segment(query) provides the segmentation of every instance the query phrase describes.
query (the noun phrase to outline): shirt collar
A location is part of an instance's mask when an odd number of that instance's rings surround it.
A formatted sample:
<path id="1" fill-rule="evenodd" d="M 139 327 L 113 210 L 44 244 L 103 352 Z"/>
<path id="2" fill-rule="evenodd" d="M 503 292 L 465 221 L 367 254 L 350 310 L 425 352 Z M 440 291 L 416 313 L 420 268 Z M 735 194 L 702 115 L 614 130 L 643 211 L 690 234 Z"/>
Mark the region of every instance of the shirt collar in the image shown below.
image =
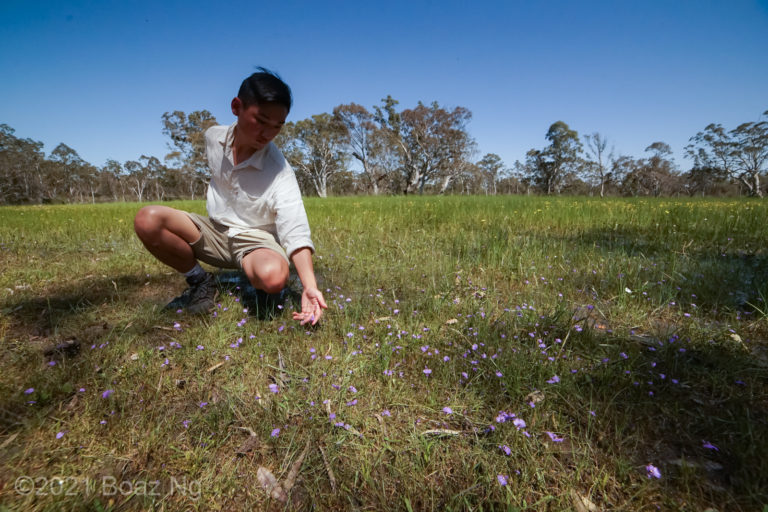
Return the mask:
<path id="1" fill-rule="evenodd" d="M 222 133 L 219 138 L 218 142 L 222 145 L 223 148 L 231 150 L 231 148 L 234 143 L 234 132 L 237 125 L 237 121 L 228 126 L 226 132 Z"/>
<path id="2" fill-rule="evenodd" d="M 226 131 L 220 135 L 218 141 L 221 145 L 224 151 L 225 156 L 231 161 L 233 160 L 232 155 L 232 150 L 234 143 L 234 137 L 235 129 L 237 125 L 237 121 L 228 126 Z M 245 164 L 253 167 L 259 170 L 260 166 L 258 164 L 263 158 L 267 151 L 269 144 L 263 148 L 255 152 L 249 159 L 235 167 Z"/>

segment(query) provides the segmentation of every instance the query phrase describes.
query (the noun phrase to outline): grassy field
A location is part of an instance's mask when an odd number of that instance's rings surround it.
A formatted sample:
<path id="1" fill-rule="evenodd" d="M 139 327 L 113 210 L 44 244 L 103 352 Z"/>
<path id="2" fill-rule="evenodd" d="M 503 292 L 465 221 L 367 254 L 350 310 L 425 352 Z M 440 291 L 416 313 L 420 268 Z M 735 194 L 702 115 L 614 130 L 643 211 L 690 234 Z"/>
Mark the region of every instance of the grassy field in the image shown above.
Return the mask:
<path id="1" fill-rule="evenodd" d="M 329 307 L 321 325 L 307 330 L 290 319 L 291 299 L 277 305 L 246 290 L 231 273 L 220 274 L 222 295 L 213 314 L 197 317 L 162 310 L 162 306 L 185 287 L 182 278 L 153 260 L 132 233 L 132 219 L 139 204 L 20 207 L 0 208 L 0 372 L 0 510 L 579 510 L 767 510 L 768 496 L 768 203 L 761 201 L 676 200 L 503 197 L 308 198 L 306 204 L 317 249 L 316 270 Z M 203 213 L 202 201 L 173 205 Z"/>

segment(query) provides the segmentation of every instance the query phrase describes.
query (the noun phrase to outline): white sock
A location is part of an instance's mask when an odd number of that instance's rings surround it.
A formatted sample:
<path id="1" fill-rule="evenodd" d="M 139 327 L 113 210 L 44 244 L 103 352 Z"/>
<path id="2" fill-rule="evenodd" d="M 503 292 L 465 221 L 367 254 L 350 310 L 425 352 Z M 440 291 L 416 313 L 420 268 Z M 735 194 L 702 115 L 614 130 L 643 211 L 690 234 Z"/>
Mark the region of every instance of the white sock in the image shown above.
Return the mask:
<path id="1" fill-rule="evenodd" d="M 206 272 L 200 265 L 200 264 L 196 262 L 195 266 L 189 271 L 184 274 L 188 282 L 198 282 L 202 280 L 205 276 Z"/>

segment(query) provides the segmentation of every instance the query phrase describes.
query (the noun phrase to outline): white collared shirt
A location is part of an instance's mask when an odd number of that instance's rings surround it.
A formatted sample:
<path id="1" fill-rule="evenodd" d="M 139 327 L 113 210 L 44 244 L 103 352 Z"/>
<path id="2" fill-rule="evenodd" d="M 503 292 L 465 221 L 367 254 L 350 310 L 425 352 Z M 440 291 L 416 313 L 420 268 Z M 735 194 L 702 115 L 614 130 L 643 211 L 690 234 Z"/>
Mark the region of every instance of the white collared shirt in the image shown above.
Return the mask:
<path id="1" fill-rule="evenodd" d="M 294 172 L 278 148 L 271 142 L 235 167 L 232 154 L 235 124 L 228 126 L 214 126 L 205 131 L 206 151 L 211 177 L 207 193 L 207 209 L 209 217 L 219 223 L 229 227 L 228 236 L 232 237 L 244 231 L 256 228 L 272 233 L 289 257 L 297 249 L 308 247 L 314 252 L 309 226 L 300 191 Z"/>

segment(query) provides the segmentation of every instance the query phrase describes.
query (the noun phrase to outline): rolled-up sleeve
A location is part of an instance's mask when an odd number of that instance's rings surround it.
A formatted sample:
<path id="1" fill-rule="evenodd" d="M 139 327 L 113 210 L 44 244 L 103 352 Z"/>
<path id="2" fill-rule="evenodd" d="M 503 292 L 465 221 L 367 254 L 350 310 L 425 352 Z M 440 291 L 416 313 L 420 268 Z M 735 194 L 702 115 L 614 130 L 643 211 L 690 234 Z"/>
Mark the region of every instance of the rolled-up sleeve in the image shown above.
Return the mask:
<path id="1" fill-rule="evenodd" d="M 300 248 L 307 247 L 314 253 L 315 249 L 312 242 L 309 224 L 297 180 L 292 170 L 288 170 L 281 173 L 274 189 L 272 200 L 275 213 L 275 225 L 279 242 L 285 249 L 288 256 Z"/>

